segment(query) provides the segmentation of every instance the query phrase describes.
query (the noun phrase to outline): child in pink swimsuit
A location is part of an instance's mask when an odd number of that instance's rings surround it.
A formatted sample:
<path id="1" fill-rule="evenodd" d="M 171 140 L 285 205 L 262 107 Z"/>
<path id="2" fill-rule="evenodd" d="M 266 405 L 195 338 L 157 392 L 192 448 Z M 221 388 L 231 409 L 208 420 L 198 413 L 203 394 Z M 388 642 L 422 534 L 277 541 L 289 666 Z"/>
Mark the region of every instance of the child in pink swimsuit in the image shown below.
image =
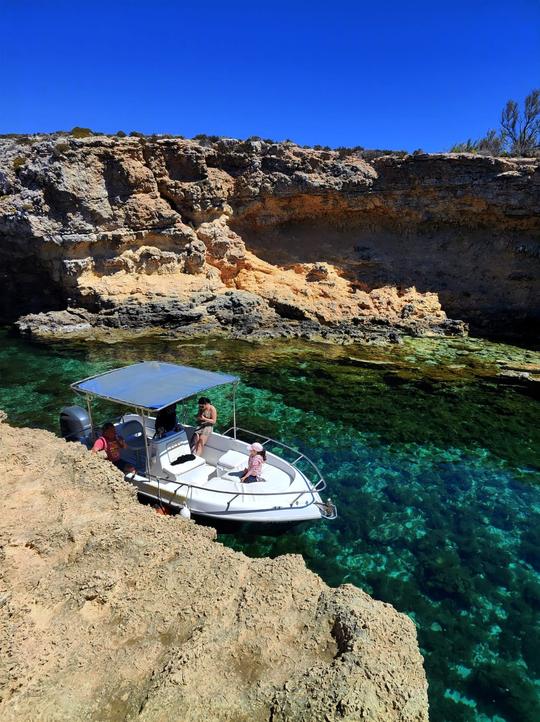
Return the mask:
<path id="1" fill-rule="evenodd" d="M 261 476 L 263 465 L 266 459 L 266 453 L 263 447 L 260 443 L 256 442 L 249 447 L 250 452 L 247 469 L 237 472 L 233 472 L 228 475 L 240 477 L 240 481 L 247 483 L 258 482 Z"/>

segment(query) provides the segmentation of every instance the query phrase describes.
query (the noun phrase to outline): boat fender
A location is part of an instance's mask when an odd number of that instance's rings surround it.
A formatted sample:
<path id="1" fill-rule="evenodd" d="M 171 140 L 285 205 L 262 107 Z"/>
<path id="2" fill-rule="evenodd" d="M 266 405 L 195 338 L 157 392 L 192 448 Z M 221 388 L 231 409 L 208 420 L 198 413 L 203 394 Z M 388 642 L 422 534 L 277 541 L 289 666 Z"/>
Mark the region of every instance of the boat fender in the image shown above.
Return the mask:
<path id="1" fill-rule="evenodd" d="M 191 513 L 189 507 L 185 504 L 180 510 L 180 516 L 184 518 L 189 519 L 191 518 Z"/>

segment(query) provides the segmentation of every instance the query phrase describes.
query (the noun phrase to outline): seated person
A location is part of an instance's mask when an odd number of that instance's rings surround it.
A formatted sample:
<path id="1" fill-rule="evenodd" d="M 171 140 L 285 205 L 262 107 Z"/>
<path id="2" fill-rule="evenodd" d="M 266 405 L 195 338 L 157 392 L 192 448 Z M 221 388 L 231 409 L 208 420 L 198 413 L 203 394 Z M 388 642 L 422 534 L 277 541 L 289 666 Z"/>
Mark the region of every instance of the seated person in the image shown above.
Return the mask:
<path id="1" fill-rule="evenodd" d="M 266 453 L 263 447 L 260 443 L 256 442 L 249 447 L 249 456 L 247 468 L 241 471 L 235 472 L 229 472 L 229 476 L 238 476 L 243 483 L 250 483 L 259 481 L 261 476 L 263 465 L 266 460 Z"/>
<path id="2" fill-rule="evenodd" d="M 123 438 L 117 434 L 114 425 L 110 422 L 106 422 L 102 429 L 103 435 L 97 439 L 93 446 L 91 451 L 103 455 L 104 451 L 106 458 L 125 474 L 134 472 L 136 471 L 134 466 L 120 457 L 120 449 L 128 447 Z"/>
<path id="3" fill-rule="evenodd" d="M 177 420 L 176 403 L 159 410 L 155 421 L 156 438 L 162 438 L 172 432 L 173 433 L 181 429 L 181 427 Z"/>
<path id="4" fill-rule="evenodd" d="M 196 417 L 197 425 L 191 441 L 192 452 L 200 457 L 202 455 L 204 447 L 207 442 L 210 435 L 217 420 L 217 412 L 215 408 L 208 397 L 201 397 L 198 401 L 198 412 Z"/>

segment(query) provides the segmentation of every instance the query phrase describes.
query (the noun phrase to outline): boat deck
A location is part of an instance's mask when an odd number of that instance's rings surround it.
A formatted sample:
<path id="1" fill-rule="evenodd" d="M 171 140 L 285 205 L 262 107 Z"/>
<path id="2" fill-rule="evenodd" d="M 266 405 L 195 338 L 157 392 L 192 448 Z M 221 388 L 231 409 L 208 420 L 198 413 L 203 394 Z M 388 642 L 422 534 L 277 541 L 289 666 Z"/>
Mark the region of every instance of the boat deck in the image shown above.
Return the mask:
<path id="1" fill-rule="evenodd" d="M 128 449 L 123 451 L 122 457 L 134 465 L 138 473 L 131 479 L 141 493 L 177 506 L 187 504 L 195 512 L 217 515 L 244 517 L 264 513 L 276 520 L 292 512 L 304 518 L 320 518 L 320 497 L 306 477 L 283 458 L 268 452 L 260 481 L 249 483 L 241 482 L 239 477 L 231 474 L 247 467 L 249 450 L 246 442 L 216 433 L 210 436 L 202 457 L 192 456 L 189 443 L 193 427 L 187 427 L 164 438 L 153 439 L 153 428 L 146 428 L 147 439 L 145 443 L 140 417 L 124 418 L 117 428 L 128 444 Z M 150 456 L 150 476 L 145 474 L 146 448 Z"/>

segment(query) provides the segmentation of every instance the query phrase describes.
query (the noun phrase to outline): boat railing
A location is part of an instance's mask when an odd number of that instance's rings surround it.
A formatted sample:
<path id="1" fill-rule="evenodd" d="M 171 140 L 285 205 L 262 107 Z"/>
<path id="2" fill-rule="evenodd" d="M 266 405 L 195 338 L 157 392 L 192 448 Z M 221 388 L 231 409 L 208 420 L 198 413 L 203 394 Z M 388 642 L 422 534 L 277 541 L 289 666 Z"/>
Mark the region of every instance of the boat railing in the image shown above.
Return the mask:
<path id="1" fill-rule="evenodd" d="M 308 478 L 315 491 L 320 492 L 326 490 L 326 483 L 321 472 L 314 462 L 309 457 L 290 446 L 282 442 L 258 433 L 247 430 L 237 426 L 233 426 L 224 431 L 223 435 L 227 436 L 233 433 L 236 440 L 236 432 L 249 435 L 258 439 L 263 439 L 262 445 L 264 448 L 267 444 L 271 444 L 280 447 L 297 456 L 295 460 L 291 462 L 285 458 L 284 460 L 299 471 L 297 464 L 303 460 L 308 464 L 311 469 L 315 472 L 316 476 L 315 480 Z M 300 472 L 306 477 L 305 471 Z"/>
<path id="2" fill-rule="evenodd" d="M 145 472 L 144 477 L 150 481 L 154 481 L 164 484 L 177 484 L 178 486 L 174 493 L 178 493 L 181 487 L 198 490 L 215 494 L 227 495 L 236 497 L 240 495 L 247 494 L 254 497 L 287 496 L 291 496 L 296 497 L 292 500 L 291 505 L 299 498 L 305 495 L 313 496 L 314 492 L 314 488 L 308 488 L 302 491 L 295 490 L 291 491 L 265 492 L 254 491 L 250 489 L 235 490 L 217 489 L 213 487 L 204 486 L 195 484 L 190 481 L 173 480 L 169 478 L 160 476 L 155 474 L 149 474 Z M 128 473 L 127 477 L 129 480 L 130 476 Z"/>
<path id="3" fill-rule="evenodd" d="M 329 520 L 334 520 L 337 516 L 336 506 L 329 500 L 325 502 L 319 502 L 315 500 L 313 488 L 304 491 L 276 492 L 254 492 L 250 490 L 236 490 L 210 489 L 206 486 L 202 486 L 188 482 L 178 481 L 173 493 L 182 497 L 189 506 L 194 490 L 209 492 L 229 497 L 225 502 L 225 509 L 209 515 L 236 513 L 234 514 L 251 513 L 262 511 L 268 511 L 268 507 L 263 507 L 259 509 L 230 510 L 231 503 L 240 496 L 246 493 L 253 497 L 276 497 L 293 496 L 288 508 L 305 508 L 314 504 L 319 508 L 322 517 Z M 159 489 L 161 483 L 171 485 L 171 480 L 154 474 L 147 474 L 146 478 L 151 482 L 156 482 L 158 486 L 158 497 L 161 501 L 161 495 Z M 312 497 L 304 502 L 299 506 L 298 501 L 305 495 Z M 273 507 L 274 510 L 287 508 L 285 505 Z M 167 503 L 171 503 L 171 499 L 167 499 Z M 185 494 L 181 492 L 185 487 Z"/>

